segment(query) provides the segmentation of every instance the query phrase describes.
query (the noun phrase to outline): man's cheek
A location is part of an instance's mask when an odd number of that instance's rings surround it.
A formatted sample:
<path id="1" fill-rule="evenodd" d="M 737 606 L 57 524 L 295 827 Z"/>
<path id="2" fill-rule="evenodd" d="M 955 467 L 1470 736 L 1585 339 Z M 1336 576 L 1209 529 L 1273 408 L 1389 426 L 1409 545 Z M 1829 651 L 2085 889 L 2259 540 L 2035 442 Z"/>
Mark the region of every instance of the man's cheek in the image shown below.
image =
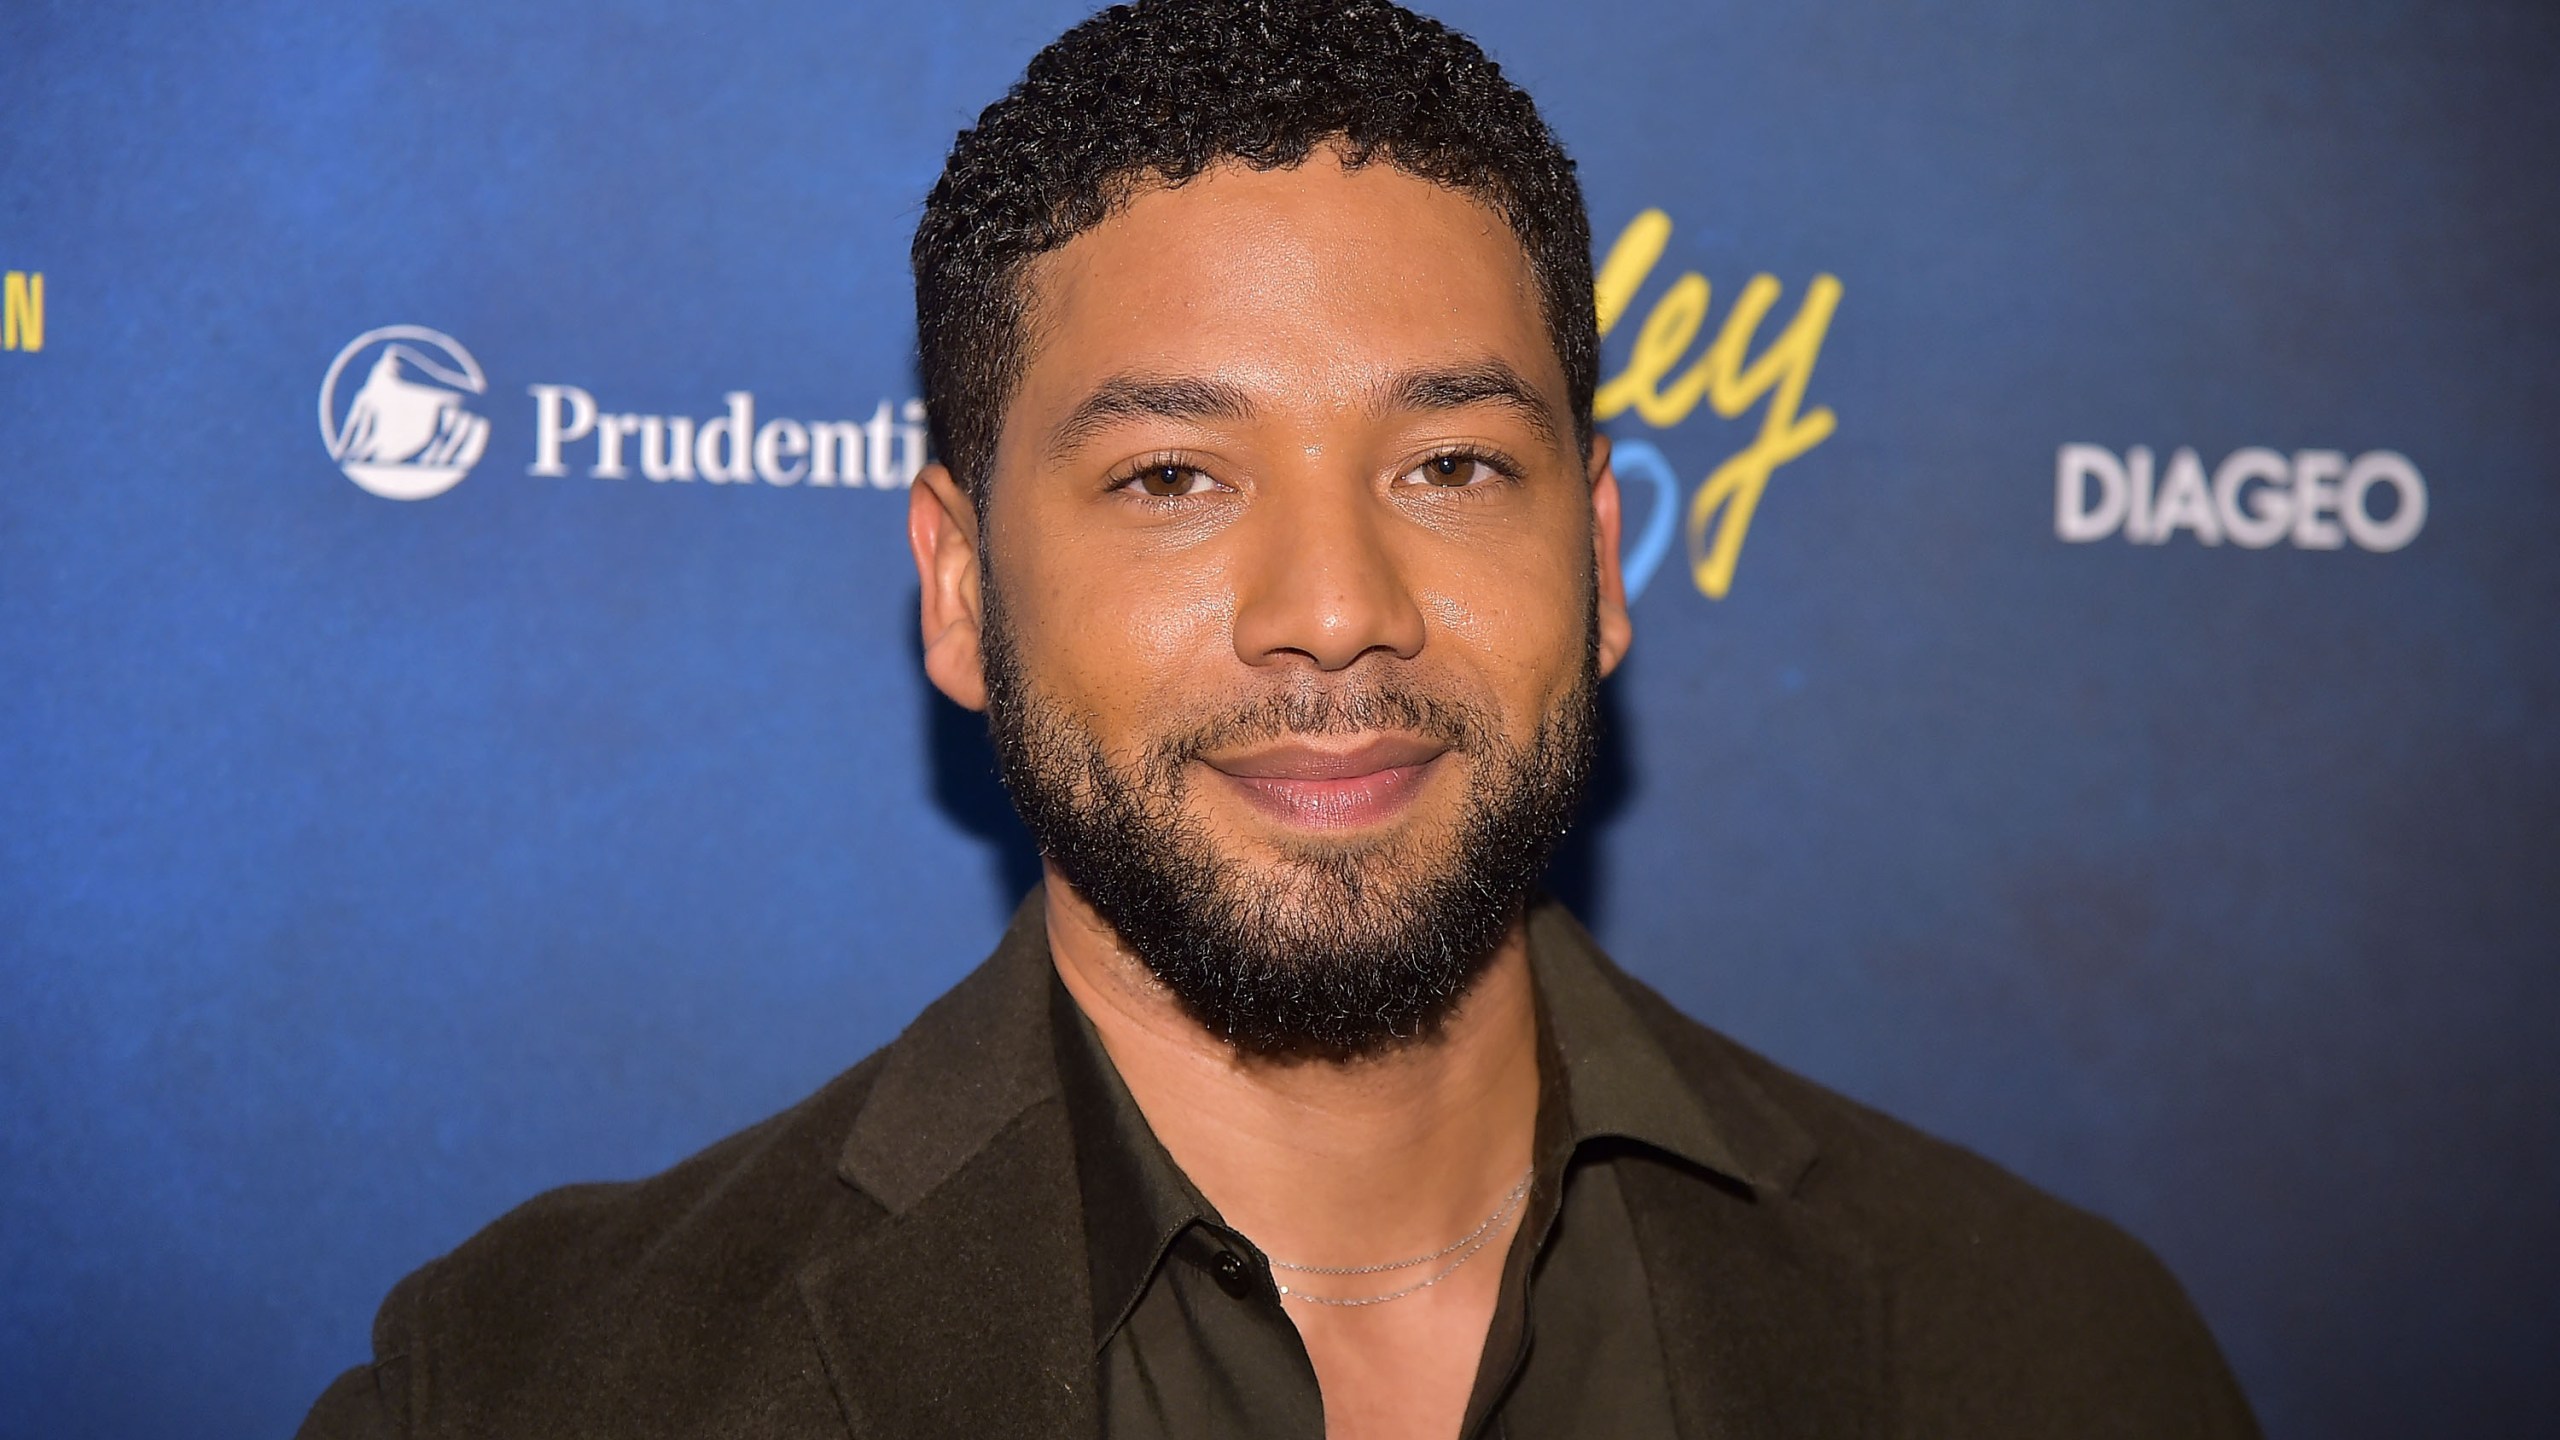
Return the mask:
<path id="1" fill-rule="evenodd" d="M 1233 660 L 1232 621 L 1235 607 L 1229 594 L 1196 586 L 1135 582 L 1116 599 L 1120 602 L 1112 617 L 1113 633 L 1129 665 L 1157 673 L 1177 669 L 1195 671 L 1204 665 Z"/>
<path id="2" fill-rule="evenodd" d="M 1567 660 L 1577 660 L 1582 641 L 1586 607 L 1575 586 L 1549 580 L 1532 571 L 1477 577 L 1469 583 L 1440 590 L 1422 598 L 1440 642 L 1471 657 L 1490 673 L 1513 675 L 1540 674 Z"/>
<path id="3" fill-rule="evenodd" d="M 1089 566 L 1072 570 L 1053 559 L 1038 601 L 1037 629 L 1042 650 L 1084 684 L 1119 690 L 1170 670 L 1196 670 L 1204 661 L 1232 648 L 1224 640 L 1232 599 L 1189 574 L 1134 567 Z"/>

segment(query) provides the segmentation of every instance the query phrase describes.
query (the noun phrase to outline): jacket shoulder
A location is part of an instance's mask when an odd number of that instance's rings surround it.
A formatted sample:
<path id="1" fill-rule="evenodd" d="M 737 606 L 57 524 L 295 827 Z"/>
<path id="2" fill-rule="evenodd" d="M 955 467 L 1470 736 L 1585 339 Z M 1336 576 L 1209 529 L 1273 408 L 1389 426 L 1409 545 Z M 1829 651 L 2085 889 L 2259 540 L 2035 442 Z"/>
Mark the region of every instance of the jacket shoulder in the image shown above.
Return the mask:
<path id="1" fill-rule="evenodd" d="M 800 1103 L 643 1180 L 563 1186 L 532 1198 L 398 1283 L 381 1306 L 373 1330 L 374 1361 L 331 1386 L 302 1429 L 307 1438 L 362 1435 L 779 1433 L 779 1418 L 814 1404 L 832 1409 L 797 1286 L 815 1237 L 841 1244 L 882 1215 L 876 1202 L 837 1178 L 838 1156 L 884 1058 L 877 1052 Z"/>
<path id="2" fill-rule="evenodd" d="M 1658 994 L 1612 965 L 1607 971 L 1682 1070 L 1716 1103 L 1762 1108 L 1803 1133 L 1809 1158 L 1776 1203 L 1796 1206 L 1870 1268 L 1880 1293 L 1893 1387 L 1904 1411 L 1928 1433 L 2251 1436 L 2258 1433 L 2245 1401 L 2208 1329 L 2174 1276 L 2151 1250 L 2116 1224 L 2038 1189 L 1995 1163 L 1795 1073 L 1685 1015 Z"/>

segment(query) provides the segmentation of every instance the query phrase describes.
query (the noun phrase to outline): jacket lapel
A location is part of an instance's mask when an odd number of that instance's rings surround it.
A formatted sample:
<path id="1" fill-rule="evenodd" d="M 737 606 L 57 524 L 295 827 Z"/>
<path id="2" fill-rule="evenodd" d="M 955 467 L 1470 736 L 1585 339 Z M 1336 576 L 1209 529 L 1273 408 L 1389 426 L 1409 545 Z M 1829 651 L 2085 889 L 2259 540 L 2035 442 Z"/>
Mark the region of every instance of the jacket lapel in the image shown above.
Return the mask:
<path id="1" fill-rule="evenodd" d="M 1670 1160 L 1623 1161 L 1620 1176 L 1643 1256 L 1682 1435 L 1717 1440 L 1794 1436 L 1846 1437 L 1882 1434 L 1882 1299 L 1869 1264 L 1837 1235 L 1807 1222 L 1805 1209 L 1781 1197 L 1759 1196 L 1683 1170 Z"/>
<path id="2" fill-rule="evenodd" d="M 1531 914 L 1532 955 L 1560 1045 L 1580 1062 L 1573 1076 L 1577 1113 L 1586 1101 L 1641 1118 L 1612 1127 L 1653 1146 L 1620 1159 L 1619 1178 L 1641 1250 L 1681 1433 L 1696 1440 L 1796 1436 L 1862 1436 L 1882 1433 L 1884 1296 L 1876 1273 L 1854 1236 L 1794 1198 L 1816 1161 L 1815 1141 L 1750 1075 L 1726 1042 L 1707 1034 L 1614 966 L 1587 933 L 1558 907 L 1547 903 Z"/>
<path id="3" fill-rule="evenodd" d="M 1061 1239 L 1082 1234 L 1075 1198 L 1058 1177 L 1073 1177 L 1071 1148 L 1054 1101 L 1026 1114 L 935 1194 L 875 1227 L 859 1244 L 804 1273 L 803 1290 L 829 1372 L 854 1434 L 865 1437 L 1073 1437 L 1098 1431 L 1087 1280 L 1080 1255 Z"/>
<path id="4" fill-rule="evenodd" d="M 1099 1433 L 1089 1289 L 1071 1135 L 1058 1093 L 1048 1007 L 1049 963 L 1036 890 L 989 961 L 923 1014 L 890 1049 L 840 1158 L 839 1173 L 888 1212 L 864 1233 L 803 1271 L 800 1288 L 851 1431 L 864 1437 L 1077 1437 Z"/>

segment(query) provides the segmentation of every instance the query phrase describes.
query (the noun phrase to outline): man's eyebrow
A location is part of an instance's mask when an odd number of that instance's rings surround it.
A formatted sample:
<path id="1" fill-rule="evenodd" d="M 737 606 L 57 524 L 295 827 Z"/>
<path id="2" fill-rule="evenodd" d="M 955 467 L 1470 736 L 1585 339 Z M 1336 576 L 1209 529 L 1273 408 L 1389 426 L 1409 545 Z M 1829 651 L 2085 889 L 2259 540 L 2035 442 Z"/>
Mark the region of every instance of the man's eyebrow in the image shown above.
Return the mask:
<path id="1" fill-rule="evenodd" d="M 1376 404 L 1380 411 L 1431 411 L 1456 409 L 1490 403 L 1508 410 L 1552 445 L 1562 438 L 1556 417 L 1534 387 L 1517 371 L 1500 359 L 1489 358 L 1462 365 L 1413 371 L 1397 376 L 1381 387 Z"/>
<path id="2" fill-rule="evenodd" d="M 1136 418 L 1180 420 L 1249 420 L 1257 409 L 1245 389 L 1223 382 L 1195 377 L 1124 374 L 1101 381 L 1053 430 L 1048 444 L 1052 458 L 1064 458 L 1111 423 Z M 1464 364 L 1407 371 L 1382 382 L 1372 394 L 1373 413 L 1444 411 L 1491 403 L 1507 410 L 1552 445 L 1562 437 L 1556 417 L 1534 387 L 1515 369 L 1499 359 L 1488 358 Z"/>
<path id="3" fill-rule="evenodd" d="M 1051 456 L 1064 458 L 1102 429 L 1117 421 L 1134 418 L 1185 420 L 1219 419 L 1236 420 L 1250 419 L 1255 410 L 1249 395 L 1239 387 L 1202 378 L 1121 375 L 1103 381 L 1061 421 L 1051 434 L 1049 445 Z"/>

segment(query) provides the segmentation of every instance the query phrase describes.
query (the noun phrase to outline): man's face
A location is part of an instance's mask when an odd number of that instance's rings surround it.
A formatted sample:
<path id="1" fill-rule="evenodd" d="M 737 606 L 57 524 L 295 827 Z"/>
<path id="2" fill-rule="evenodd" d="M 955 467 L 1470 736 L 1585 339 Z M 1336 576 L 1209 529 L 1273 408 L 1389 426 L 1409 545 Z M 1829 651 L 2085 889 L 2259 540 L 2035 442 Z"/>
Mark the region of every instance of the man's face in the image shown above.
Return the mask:
<path id="1" fill-rule="evenodd" d="M 928 667 L 954 699 L 988 703 L 1007 781 L 1052 863 L 1203 1021 L 1253 1051 L 1361 1054 L 1429 1027 L 1492 952 L 1570 814 L 1588 765 L 1594 684 L 1623 654 L 1628 631 L 1616 566 L 1616 498 L 1602 445 L 1586 465 L 1529 264 L 1507 224 L 1483 204 L 1380 163 L 1349 172 L 1323 151 L 1293 170 L 1220 167 L 1178 188 L 1156 187 L 1032 267 L 1025 370 L 1004 418 L 977 541 L 984 593 L 943 566 L 961 644 L 928 644 Z M 927 564 L 927 630 L 936 631 L 936 570 Z"/>

